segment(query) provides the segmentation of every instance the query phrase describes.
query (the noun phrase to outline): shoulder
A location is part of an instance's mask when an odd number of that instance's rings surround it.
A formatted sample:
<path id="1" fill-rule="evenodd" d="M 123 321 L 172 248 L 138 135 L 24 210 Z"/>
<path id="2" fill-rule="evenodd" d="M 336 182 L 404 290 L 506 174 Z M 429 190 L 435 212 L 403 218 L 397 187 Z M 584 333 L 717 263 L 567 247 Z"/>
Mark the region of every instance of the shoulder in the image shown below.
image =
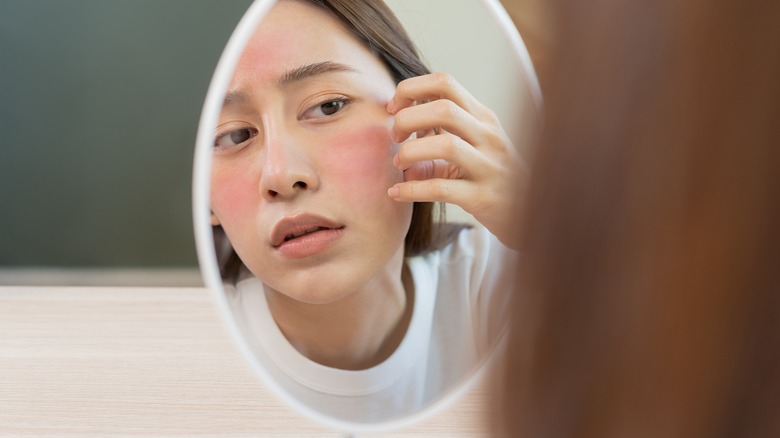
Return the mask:
<path id="1" fill-rule="evenodd" d="M 447 331 L 442 336 L 454 336 L 454 339 L 472 339 L 474 352 L 484 352 L 489 350 L 503 332 L 506 322 L 510 285 L 514 282 L 519 260 L 519 253 L 505 246 L 484 227 L 479 225 L 468 228 L 464 228 L 445 246 L 433 254 L 427 255 L 427 266 L 435 279 L 437 326 Z"/>
<path id="2" fill-rule="evenodd" d="M 440 248 L 424 255 L 415 257 L 414 263 L 425 265 L 433 274 L 439 287 L 447 289 L 457 285 L 459 290 L 464 287 L 472 293 L 492 287 L 509 272 L 514 271 L 519 257 L 517 252 L 505 246 L 483 226 L 477 225 L 468 227 L 461 227 L 456 234 L 452 235 L 446 244 Z"/>

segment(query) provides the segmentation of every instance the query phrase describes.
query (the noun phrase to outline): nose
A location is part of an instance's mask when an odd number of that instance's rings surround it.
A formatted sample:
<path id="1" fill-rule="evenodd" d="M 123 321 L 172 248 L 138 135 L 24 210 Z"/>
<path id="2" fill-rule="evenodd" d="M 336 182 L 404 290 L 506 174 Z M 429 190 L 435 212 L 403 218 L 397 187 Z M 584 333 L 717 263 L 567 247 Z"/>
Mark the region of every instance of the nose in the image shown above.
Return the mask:
<path id="1" fill-rule="evenodd" d="M 270 201 L 288 200 L 304 192 L 315 191 L 318 187 L 319 181 L 313 161 L 306 148 L 300 141 L 292 135 L 278 131 L 266 133 L 264 148 L 262 171 L 259 188 L 263 197 Z"/>

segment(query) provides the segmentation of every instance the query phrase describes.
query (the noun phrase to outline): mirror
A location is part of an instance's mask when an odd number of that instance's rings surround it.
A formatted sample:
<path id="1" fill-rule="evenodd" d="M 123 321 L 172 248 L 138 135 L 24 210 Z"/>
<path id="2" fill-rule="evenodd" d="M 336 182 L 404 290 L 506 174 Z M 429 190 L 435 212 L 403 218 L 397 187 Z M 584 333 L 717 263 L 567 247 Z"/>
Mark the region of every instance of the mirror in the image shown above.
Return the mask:
<path id="1" fill-rule="evenodd" d="M 210 85 L 199 126 L 194 169 L 194 217 L 199 258 L 204 278 L 240 349 L 267 386 L 302 413 L 337 429 L 353 432 L 401 427 L 439 410 L 468 388 L 501 340 L 505 294 L 500 286 L 513 274 L 516 256 L 471 217 L 456 209 L 447 211 L 450 224 L 429 230 L 433 204 L 392 200 L 387 189 L 408 179 L 411 169 L 392 162 L 406 141 L 436 141 L 459 134 L 459 124 L 442 124 L 394 136 L 408 110 L 431 109 L 438 99 L 426 88 L 417 99 L 412 84 L 402 97 L 396 83 L 407 77 L 433 78 L 424 69 L 448 72 L 468 93 L 453 85 L 447 97 L 475 114 L 477 100 L 496 114 L 506 135 L 496 137 L 523 152 L 539 128 L 540 93 L 528 56 L 507 15 L 495 0 L 388 1 L 392 14 L 367 6 L 376 2 L 332 1 L 359 9 L 349 29 L 349 8 L 330 11 L 307 0 L 256 1 L 245 14 L 227 45 Z M 400 29 L 405 29 L 421 52 L 421 60 L 412 55 Z M 371 49 L 355 35 L 371 39 Z M 401 108 L 388 108 L 388 102 L 396 102 Z"/>

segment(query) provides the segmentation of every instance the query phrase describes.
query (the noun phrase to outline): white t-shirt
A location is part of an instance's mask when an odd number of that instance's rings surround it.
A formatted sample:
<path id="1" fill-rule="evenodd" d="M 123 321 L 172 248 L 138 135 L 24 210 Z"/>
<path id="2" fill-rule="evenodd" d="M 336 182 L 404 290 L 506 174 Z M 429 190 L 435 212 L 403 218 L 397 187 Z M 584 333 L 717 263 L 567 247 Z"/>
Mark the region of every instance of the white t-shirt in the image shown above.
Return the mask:
<path id="1" fill-rule="evenodd" d="M 365 422 L 388 421 L 411 414 L 436 400 L 470 376 L 498 340 L 504 327 L 506 303 L 511 276 L 516 268 L 517 254 L 505 247 L 484 228 L 477 226 L 460 232 L 455 240 L 442 249 L 406 259 L 414 284 L 414 306 L 408 329 L 396 351 L 382 363 L 369 369 L 355 371 L 330 368 L 312 361 L 301 354 L 287 341 L 270 314 L 261 280 L 253 277 L 239 281 L 235 286 L 226 285 L 226 292 L 238 326 L 258 365 L 286 392 L 318 411 L 345 421 L 361 423 Z"/>

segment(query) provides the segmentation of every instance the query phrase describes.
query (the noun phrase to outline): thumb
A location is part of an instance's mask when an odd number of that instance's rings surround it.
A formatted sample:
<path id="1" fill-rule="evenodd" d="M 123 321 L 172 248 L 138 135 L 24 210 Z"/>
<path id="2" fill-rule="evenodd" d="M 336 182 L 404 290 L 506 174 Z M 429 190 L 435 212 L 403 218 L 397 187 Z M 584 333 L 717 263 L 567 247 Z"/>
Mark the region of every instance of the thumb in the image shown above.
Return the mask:
<path id="1" fill-rule="evenodd" d="M 458 179 L 463 177 L 462 173 L 459 167 L 443 159 L 435 159 L 416 162 L 404 171 L 404 181 L 426 180 L 435 178 L 448 179 Z"/>
<path id="2" fill-rule="evenodd" d="M 415 163 L 404 171 L 404 181 L 426 180 L 432 178 L 434 173 L 434 166 L 432 161 L 428 160 L 424 161 Z"/>

